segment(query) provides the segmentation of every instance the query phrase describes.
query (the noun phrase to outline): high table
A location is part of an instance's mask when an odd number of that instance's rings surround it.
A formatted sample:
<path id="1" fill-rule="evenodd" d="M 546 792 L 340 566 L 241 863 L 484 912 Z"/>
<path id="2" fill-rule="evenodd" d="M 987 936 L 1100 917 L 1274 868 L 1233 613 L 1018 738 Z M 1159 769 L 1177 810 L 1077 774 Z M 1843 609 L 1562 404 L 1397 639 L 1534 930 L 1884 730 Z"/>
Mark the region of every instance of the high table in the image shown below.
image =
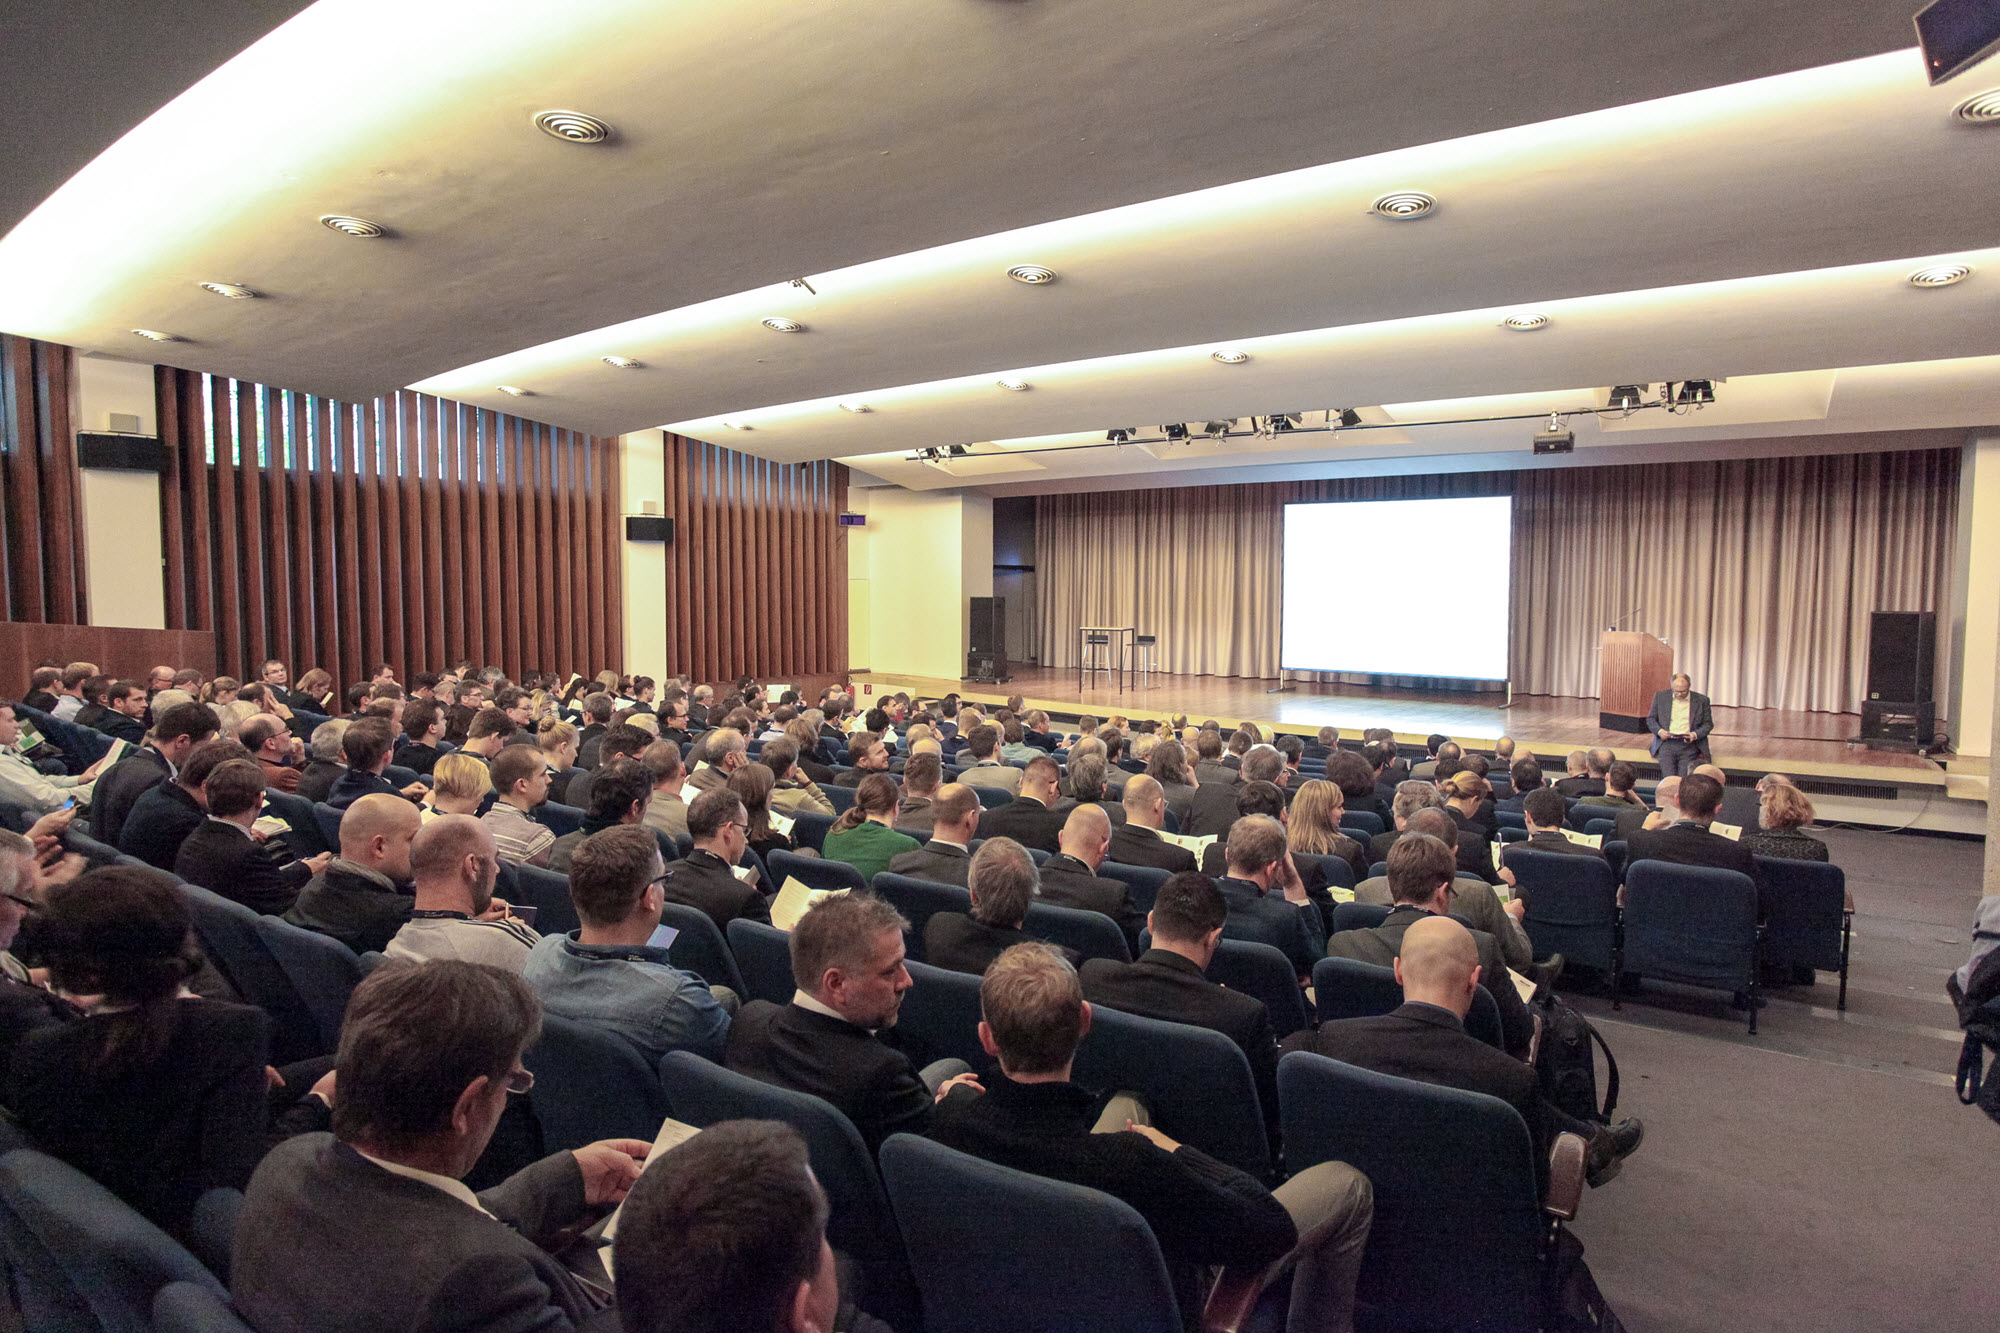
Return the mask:
<path id="1" fill-rule="evenodd" d="M 1078 626 L 1078 689 L 1082 692 L 1088 647 L 1087 639 L 1090 634 L 1104 634 L 1111 637 L 1106 645 L 1107 662 L 1115 660 L 1116 665 L 1109 668 L 1118 681 L 1118 690 L 1122 693 L 1128 684 L 1135 629 L 1131 626 Z M 1118 654 L 1114 660 L 1110 655 L 1114 649 Z"/>

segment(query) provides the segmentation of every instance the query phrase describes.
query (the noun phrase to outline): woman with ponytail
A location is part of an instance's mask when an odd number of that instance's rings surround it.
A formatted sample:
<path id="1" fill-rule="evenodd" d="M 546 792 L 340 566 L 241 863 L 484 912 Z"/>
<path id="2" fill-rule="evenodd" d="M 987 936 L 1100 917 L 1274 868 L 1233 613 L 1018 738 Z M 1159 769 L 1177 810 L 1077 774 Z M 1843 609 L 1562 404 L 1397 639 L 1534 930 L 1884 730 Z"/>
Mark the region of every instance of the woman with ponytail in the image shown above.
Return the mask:
<path id="1" fill-rule="evenodd" d="M 891 828 L 898 809 L 898 788 L 887 774 L 875 773 L 861 780 L 851 807 L 840 815 L 823 841 L 823 859 L 847 862 L 871 882 L 874 876 L 887 868 L 889 861 L 901 852 L 917 850 L 921 843 Z"/>

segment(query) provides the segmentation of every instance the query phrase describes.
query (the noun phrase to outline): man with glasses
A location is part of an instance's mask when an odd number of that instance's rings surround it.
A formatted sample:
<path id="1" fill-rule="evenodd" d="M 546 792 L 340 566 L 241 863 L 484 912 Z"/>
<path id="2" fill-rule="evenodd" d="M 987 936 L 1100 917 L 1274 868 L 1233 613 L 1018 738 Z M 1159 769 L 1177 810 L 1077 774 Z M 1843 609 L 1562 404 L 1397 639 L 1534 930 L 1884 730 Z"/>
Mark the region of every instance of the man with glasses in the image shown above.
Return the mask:
<path id="1" fill-rule="evenodd" d="M 545 1158 L 477 1196 L 463 1184 L 514 1094 L 534 1085 L 521 1057 L 540 1033 L 540 1006 L 524 981 L 500 968 L 451 960 L 417 964 L 391 959 L 362 981 L 350 1000 L 341 1031 L 331 1133 L 310 1133 L 287 1140 L 265 1158 L 250 1182 L 231 1260 L 231 1300 L 244 1319 L 258 1329 L 331 1327 L 457 1329 L 572 1328 L 608 1303 L 608 1285 L 588 1285 L 537 1243 L 561 1244 L 596 1211 L 621 1201 L 638 1177 L 650 1144 L 613 1138 Z"/>
<path id="2" fill-rule="evenodd" d="M 510 913 L 508 903 L 492 898 L 500 862 L 492 836 L 478 819 L 465 815 L 442 815 L 425 824 L 412 841 L 410 856 L 415 888 L 412 915 L 384 951 L 390 957 L 426 961 L 445 959 L 484 963 L 519 973 L 541 935 Z"/>
<path id="3" fill-rule="evenodd" d="M 714 987 L 671 964 L 666 947 L 652 943 L 664 905 L 665 869 L 654 831 L 642 825 L 619 825 L 591 835 L 576 848 L 570 867 L 571 897 L 582 926 L 566 935 L 545 935 L 530 953 L 523 974 L 550 1013 L 612 1031 L 632 1042 L 651 1066 L 671 1050 L 684 1049 L 719 1062 L 738 997 L 726 987 Z"/>
<path id="4" fill-rule="evenodd" d="M 770 920 L 769 902 L 756 887 L 736 876 L 735 868 L 748 846 L 749 825 L 746 810 L 736 792 L 726 787 L 703 792 L 688 809 L 687 824 L 693 847 L 689 854 L 668 869 L 665 890 L 666 899 L 702 910 L 724 931 L 728 921 L 740 917 L 768 924 Z"/>

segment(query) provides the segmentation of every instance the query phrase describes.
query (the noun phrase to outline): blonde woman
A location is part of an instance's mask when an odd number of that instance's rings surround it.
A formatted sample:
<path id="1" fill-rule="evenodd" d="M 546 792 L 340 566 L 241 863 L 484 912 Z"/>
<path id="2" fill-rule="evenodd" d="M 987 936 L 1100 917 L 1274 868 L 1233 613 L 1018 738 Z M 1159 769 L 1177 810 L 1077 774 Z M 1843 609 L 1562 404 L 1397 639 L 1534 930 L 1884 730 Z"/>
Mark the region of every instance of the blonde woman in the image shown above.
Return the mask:
<path id="1" fill-rule="evenodd" d="M 1803 831 L 1815 818 L 1814 807 L 1808 796 L 1783 775 L 1771 774 L 1760 782 L 1759 832 L 1745 831 L 1739 843 L 1755 855 L 1823 862 L 1830 861 L 1827 843 Z"/>
<path id="2" fill-rule="evenodd" d="M 1361 843 L 1341 830 L 1338 823 L 1346 805 L 1344 795 L 1337 784 L 1323 779 L 1311 779 L 1298 787 L 1288 817 L 1288 845 L 1292 852 L 1343 859 L 1354 869 L 1356 884 L 1368 877 L 1367 851 Z"/>
<path id="3" fill-rule="evenodd" d="M 425 821 L 447 814 L 462 814 L 476 816 L 485 797 L 492 789 L 488 767 L 482 760 L 469 754 L 449 753 L 439 758 L 433 769 L 433 787 L 423 803 L 421 813 Z"/>

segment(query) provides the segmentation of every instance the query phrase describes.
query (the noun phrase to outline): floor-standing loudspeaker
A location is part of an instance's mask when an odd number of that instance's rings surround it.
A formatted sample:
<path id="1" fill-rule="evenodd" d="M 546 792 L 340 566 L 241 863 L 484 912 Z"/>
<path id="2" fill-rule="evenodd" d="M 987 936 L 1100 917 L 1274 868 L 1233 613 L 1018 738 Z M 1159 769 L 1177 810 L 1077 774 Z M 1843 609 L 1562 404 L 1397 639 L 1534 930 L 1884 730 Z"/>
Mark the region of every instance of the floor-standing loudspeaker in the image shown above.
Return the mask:
<path id="1" fill-rule="evenodd" d="M 1910 750 L 1929 746 L 1934 737 L 1935 719 L 1933 696 L 1936 638 L 1935 614 L 1930 612 L 1874 612 L 1871 619 L 1866 699 L 1862 711 L 1862 740 L 1872 748 Z"/>
<path id="2" fill-rule="evenodd" d="M 1010 680 L 1005 641 L 1005 599 L 996 597 L 975 597 L 970 599 L 970 620 L 969 649 L 965 679 L 981 683 L 1002 683 Z"/>

